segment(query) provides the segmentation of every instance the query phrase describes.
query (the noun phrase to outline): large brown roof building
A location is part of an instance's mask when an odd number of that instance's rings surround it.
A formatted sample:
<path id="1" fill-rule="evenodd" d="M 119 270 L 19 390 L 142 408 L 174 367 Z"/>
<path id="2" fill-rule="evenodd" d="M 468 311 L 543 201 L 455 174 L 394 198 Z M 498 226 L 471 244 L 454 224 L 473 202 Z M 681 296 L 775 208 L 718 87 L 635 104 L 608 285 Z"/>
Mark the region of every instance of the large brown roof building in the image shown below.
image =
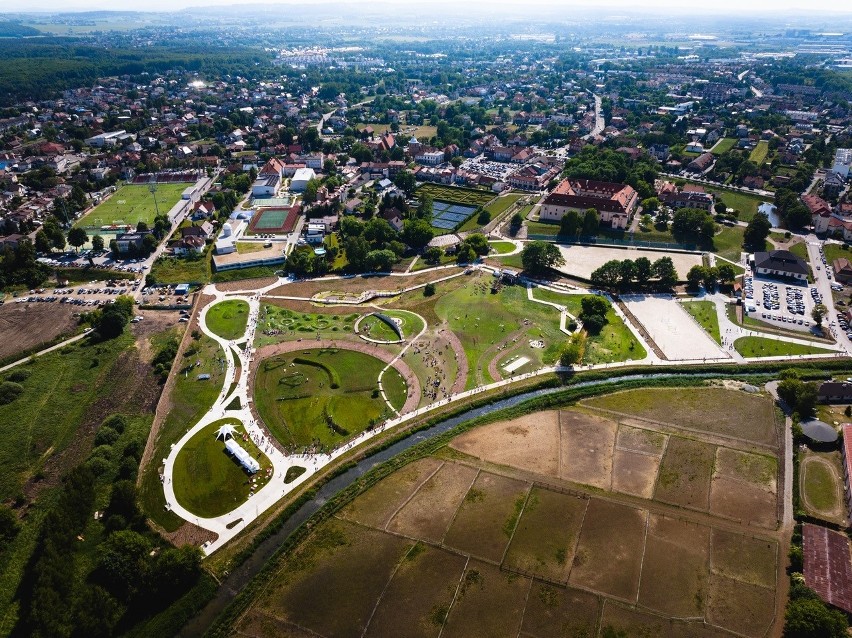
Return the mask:
<path id="1" fill-rule="evenodd" d="M 560 221 L 569 210 L 583 212 L 590 208 L 597 210 L 603 223 L 608 223 L 613 229 L 626 229 L 630 215 L 636 210 L 639 198 L 637 191 L 630 186 L 622 184 L 581 179 L 565 179 L 544 199 L 539 218 L 544 221 Z"/>

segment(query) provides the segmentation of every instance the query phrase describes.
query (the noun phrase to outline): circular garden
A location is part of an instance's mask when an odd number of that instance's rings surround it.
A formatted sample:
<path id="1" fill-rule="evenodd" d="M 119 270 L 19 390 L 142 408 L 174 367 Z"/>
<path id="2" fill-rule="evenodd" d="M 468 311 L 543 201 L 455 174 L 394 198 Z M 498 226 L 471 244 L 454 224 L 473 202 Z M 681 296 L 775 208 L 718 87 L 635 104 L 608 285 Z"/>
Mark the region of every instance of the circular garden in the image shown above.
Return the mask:
<path id="1" fill-rule="evenodd" d="M 276 355 L 259 362 L 254 382 L 255 404 L 260 416 L 269 430 L 282 444 L 299 448 L 314 446 L 331 447 L 360 433 L 387 418 L 391 413 L 379 390 L 378 383 L 379 374 L 386 364 L 373 356 L 352 350 L 327 348 L 303 350 Z M 406 382 L 395 368 L 391 368 L 383 375 L 382 384 L 389 401 L 398 410 L 404 405 L 408 390 Z"/>

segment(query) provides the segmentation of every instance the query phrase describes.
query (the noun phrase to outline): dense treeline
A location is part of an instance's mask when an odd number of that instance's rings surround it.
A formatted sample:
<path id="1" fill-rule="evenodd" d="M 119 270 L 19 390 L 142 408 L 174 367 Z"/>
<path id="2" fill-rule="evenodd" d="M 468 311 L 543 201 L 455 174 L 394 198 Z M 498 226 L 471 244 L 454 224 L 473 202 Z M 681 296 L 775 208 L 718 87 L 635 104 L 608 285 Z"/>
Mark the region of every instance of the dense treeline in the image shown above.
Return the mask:
<path id="1" fill-rule="evenodd" d="M 164 72 L 178 67 L 191 72 L 211 72 L 217 75 L 243 72 L 259 63 L 269 63 L 269 56 L 261 51 L 252 49 L 202 49 L 197 47 L 177 48 L 153 47 L 142 49 L 104 49 L 61 38 L 47 38 L 36 41 L 27 40 L 6 42 L 0 52 L 0 105 L 9 106 L 23 101 L 47 99 L 64 90 L 94 83 L 100 77 Z"/>
<path id="2" fill-rule="evenodd" d="M 74 468 L 66 475 L 58 497 L 47 513 L 29 567 L 17 593 L 21 614 L 13 636 L 87 638 L 106 637 L 120 634 L 160 612 L 192 588 L 201 576 L 201 551 L 194 547 L 162 547 L 159 537 L 147 529 L 144 515 L 138 507 L 135 480 L 144 445 L 145 429 L 136 428 L 124 415 L 112 415 L 102 423 L 95 437 L 95 447 L 86 462 Z M 99 521 L 93 519 L 94 510 L 101 501 L 106 503 Z"/>
<path id="3" fill-rule="evenodd" d="M 643 199 L 654 196 L 654 182 L 658 175 L 658 169 L 650 158 L 642 158 L 632 161 L 625 154 L 607 149 L 602 151 L 594 146 L 587 146 L 575 157 L 569 160 L 564 171 L 565 176 L 571 178 L 582 178 L 600 181 L 626 183 L 633 187 Z"/>

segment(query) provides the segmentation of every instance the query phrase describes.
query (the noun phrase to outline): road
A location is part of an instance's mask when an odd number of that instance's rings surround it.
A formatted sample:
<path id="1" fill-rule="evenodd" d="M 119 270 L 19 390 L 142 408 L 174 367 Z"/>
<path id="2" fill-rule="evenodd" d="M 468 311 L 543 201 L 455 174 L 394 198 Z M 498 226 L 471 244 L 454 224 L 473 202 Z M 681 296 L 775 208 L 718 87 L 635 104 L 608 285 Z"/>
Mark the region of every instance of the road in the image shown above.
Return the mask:
<path id="1" fill-rule="evenodd" d="M 838 343 L 847 353 L 852 352 L 852 342 L 840 328 L 836 326 L 836 317 L 837 311 L 834 304 L 831 283 L 827 276 L 825 267 L 823 267 L 820 252 L 821 241 L 813 235 L 809 235 L 807 239 L 807 245 L 808 257 L 814 274 L 815 284 L 823 298 L 823 303 L 829 311 L 825 321 L 828 325 L 835 324 L 834 333 Z"/>
<path id="2" fill-rule="evenodd" d="M 602 101 L 599 95 L 593 94 L 595 107 L 595 124 L 591 132 L 581 139 L 590 139 L 599 134 L 605 129 L 605 123 L 602 111 Z"/>
<path id="3" fill-rule="evenodd" d="M 24 358 L 2 367 L 0 367 L 0 372 L 4 372 L 10 369 L 27 362 L 33 357 L 38 357 L 60 349 L 68 345 L 83 339 L 93 330 L 89 328 L 82 333 L 43 350 L 34 353 Z"/>

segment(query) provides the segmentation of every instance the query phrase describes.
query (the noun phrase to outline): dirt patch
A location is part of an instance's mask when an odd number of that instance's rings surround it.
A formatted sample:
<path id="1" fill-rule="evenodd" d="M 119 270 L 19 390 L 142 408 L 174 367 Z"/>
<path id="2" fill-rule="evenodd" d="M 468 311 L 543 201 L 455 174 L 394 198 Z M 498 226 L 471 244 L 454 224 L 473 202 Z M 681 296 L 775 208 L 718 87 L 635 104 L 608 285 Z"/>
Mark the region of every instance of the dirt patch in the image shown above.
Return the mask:
<path id="1" fill-rule="evenodd" d="M 130 331 L 134 336 L 140 349 L 140 355 L 145 362 L 150 362 L 156 354 L 150 342 L 151 337 L 158 335 L 168 330 L 172 330 L 175 337 L 180 341 L 186 324 L 179 321 L 180 315 L 178 311 L 138 311 L 144 318 L 141 322 L 130 324 Z"/>
<path id="2" fill-rule="evenodd" d="M 447 623 L 442 634 L 443 638 L 482 636 L 492 638 L 517 638 L 530 586 L 530 580 L 510 573 L 501 572 L 497 567 L 471 559 L 466 570 L 454 605 L 448 617 Z"/>
<path id="3" fill-rule="evenodd" d="M 438 331 L 442 336 L 446 338 L 454 353 L 458 371 L 455 380 L 450 393 L 454 395 L 464 391 L 466 385 L 469 372 L 469 366 L 464 349 L 458 337 L 445 325 Z"/>
<path id="4" fill-rule="evenodd" d="M 613 630 L 613 635 L 647 638 L 718 638 L 719 634 L 717 629 L 706 627 L 702 621 L 688 622 L 666 619 L 652 614 L 629 608 L 621 604 L 607 600 L 604 605 L 601 621 L 601 628 Z"/>
<path id="5" fill-rule="evenodd" d="M 557 477 L 559 461 L 559 413 L 555 411 L 546 411 L 533 414 L 509 421 L 497 422 L 473 429 L 454 439 L 451 443 L 451 447 L 472 456 L 494 463 L 514 467 L 547 476 Z"/>
<path id="6" fill-rule="evenodd" d="M 660 457 L 616 448 L 613 458 L 612 490 L 648 499 L 653 497 L 654 489 L 660 465 Z"/>
<path id="7" fill-rule="evenodd" d="M 567 582 L 577 541 L 588 501 L 583 499 L 535 487 L 531 491 L 520 520 L 516 529 L 504 562 L 505 567 L 527 573 L 531 573 L 552 581 Z"/>
<path id="8" fill-rule="evenodd" d="M 601 417 L 577 411 L 561 411 L 560 420 L 562 437 L 561 444 L 561 478 L 578 483 L 610 490 L 612 481 L 613 456 L 617 427 L 615 422 Z"/>
<path id="9" fill-rule="evenodd" d="M 709 570 L 709 543 L 710 531 L 708 527 L 663 516 L 651 514 L 649 518 L 648 532 L 640 586 L 639 604 L 665 615 L 682 618 L 703 616 L 707 593 Z"/>
<path id="10" fill-rule="evenodd" d="M 489 561 L 500 563 L 515 527 L 521 510 L 526 499 L 529 484 L 524 482 L 493 474 L 481 472 L 466 495 L 444 539 L 445 544 L 458 550 Z"/>
<path id="11" fill-rule="evenodd" d="M 78 306 L 56 303 L 20 303 L 8 302 L 0 306 L 0 359 L 6 358 L 46 343 L 60 336 L 72 333 L 78 325 L 78 320 L 73 315 L 80 312 Z"/>
<path id="12" fill-rule="evenodd" d="M 437 635 L 445 620 L 467 561 L 465 557 L 437 548 L 425 545 L 416 545 L 404 559 L 388 585 L 367 628 L 366 636 L 379 638 L 401 635 L 400 631 L 403 627 L 406 638 L 433 638 Z"/>
<path id="13" fill-rule="evenodd" d="M 770 540 L 760 539 L 718 529 L 714 529 L 711 538 L 711 568 L 714 573 L 756 585 L 771 588 L 776 587 L 776 570 L 777 542 Z"/>
<path id="14" fill-rule="evenodd" d="M 522 625 L 522 635 L 530 635 L 539 638 L 557 638 L 591 636 L 597 635 L 597 625 L 601 610 L 601 599 L 593 594 L 570 588 L 558 587 L 535 581 L 530 591 Z"/>
<path id="15" fill-rule="evenodd" d="M 254 294 L 259 289 L 276 283 L 279 279 L 278 277 L 271 276 L 259 278 L 249 279 L 228 282 L 224 282 L 215 284 L 217 290 L 224 292 L 236 292 L 245 291 Z"/>
<path id="16" fill-rule="evenodd" d="M 392 517 L 407 500 L 442 464 L 439 460 L 428 457 L 409 464 L 381 481 L 353 501 L 340 512 L 340 517 L 379 529 L 384 529 Z"/>
<path id="17" fill-rule="evenodd" d="M 569 579 L 570 583 L 634 603 L 637 597 L 644 546 L 647 512 L 636 508 L 598 499 L 592 499 L 587 509 Z"/>
<path id="18" fill-rule="evenodd" d="M 393 518 L 387 528 L 390 531 L 437 543 L 442 541 L 455 514 L 477 475 L 479 471 L 466 465 L 447 462 L 417 490 L 414 495 Z"/>
<path id="19" fill-rule="evenodd" d="M 759 486 L 727 477 L 715 477 L 712 482 L 710 497 L 710 510 L 713 514 L 759 526 L 768 529 L 775 529 L 778 524 L 777 494 Z"/>
<path id="20" fill-rule="evenodd" d="M 412 543 L 404 539 L 336 519 L 318 527 L 307 541 L 285 561 L 272 586 L 263 593 L 255 606 L 260 611 L 321 635 L 349 638 L 360 638 L 380 596 L 396 567 L 412 547 Z"/>
<path id="21" fill-rule="evenodd" d="M 452 273 L 448 270 L 444 270 L 437 274 L 433 272 L 424 272 L 403 276 L 380 275 L 360 276 L 349 278 L 320 279 L 299 281 L 282 285 L 271 290 L 268 294 L 278 296 L 292 296 L 309 298 L 317 294 L 325 292 L 337 292 L 357 294 L 368 291 L 401 291 L 412 286 L 423 284 L 445 277 Z M 247 289 L 247 282 L 234 282 L 242 285 L 237 290 Z M 221 290 L 224 284 L 220 284 L 216 286 Z"/>
<path id="22" fill-rule="evenodd" d="M 194 524 L 186 521 L 180 528 L 173 532 L 162 532 L 162 534 L 169 542 L 178 547 L 189 544 L 197 547 L 208 541 L 213 541 L 218 538 L 218 534 L 206 529 L 199 527 Z"/>
<path id="23" fill-rule="evenodd" d="M 655 456 L 662 457 L 668 437 L 666 434 L 652 430 L 623 424 L 619 426 L 616 444 L 617 448 L 646 454 Z"/>
<path id="24" fill-rule="evenodd" d="M 712 624 L 734 632 L 757 638 L 763 636 L 773 623 L 775 615 L 775 591 L 714 574 L 710 580 L 710 598 L 707 613 L 707 621 Z"/>
<path id="25" fill-rule="evenodd" d="M 655 492 L 655 499 L 674 504 L 706 511 L 709 507 L 709 498 L 711 479 L 714 470 L 715 446 L 679 437 L 671 437 L 661 464 Z"/>

